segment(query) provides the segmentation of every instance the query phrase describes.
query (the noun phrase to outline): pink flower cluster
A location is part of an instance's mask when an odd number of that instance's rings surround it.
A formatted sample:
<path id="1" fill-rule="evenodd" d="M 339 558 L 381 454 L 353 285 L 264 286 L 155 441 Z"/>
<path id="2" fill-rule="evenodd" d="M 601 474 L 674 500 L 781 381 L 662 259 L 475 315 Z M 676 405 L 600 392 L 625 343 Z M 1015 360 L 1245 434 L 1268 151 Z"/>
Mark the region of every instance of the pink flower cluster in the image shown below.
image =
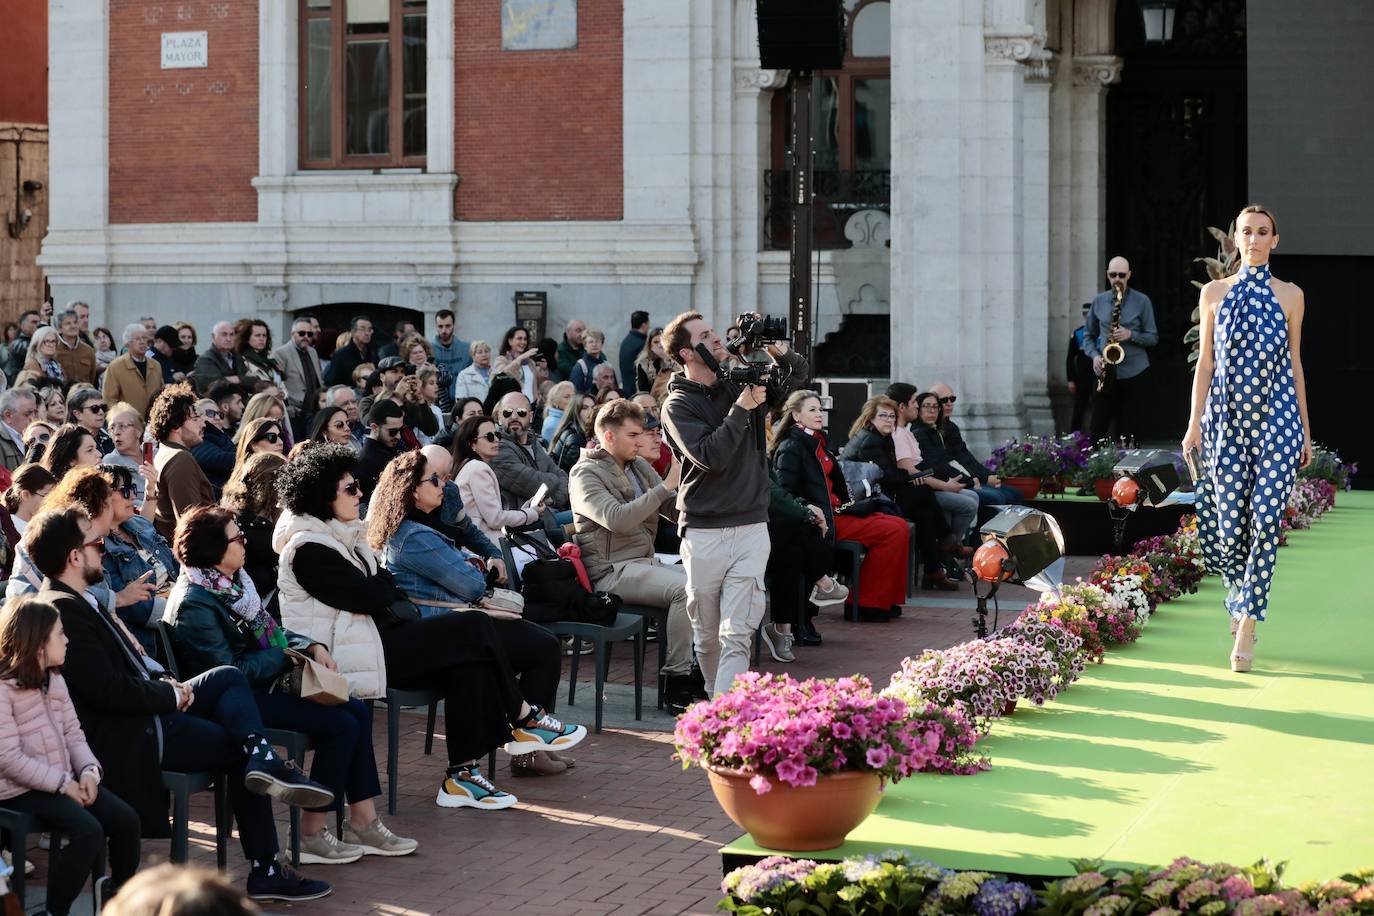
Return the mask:
<path id="1" fill-rule="evenodd" d="M 822 776 L 848 770 L 872 771 L 893 782 L 926 768 L 940 750 L 941 736 L 910 717 L 904 701 L 875 694 L 867 677 L 796 680 L 786 675 L 747 672 L 739 676 L 730 691 L 689 708 L 678 720 L 674 741 L 683 764 L 735 770 L 752 774 L 751 785 L 759 795 L 771 790 L 773 779 L 795 786 L 812 786 Z"/>
<path id="2" fill-rule="evenodd" d="M 999 717 L 1007 704 L 1024 697 L 1040 705 L 1057 695 L 1059 669 L 1053 657 L 1044 649 L 1022 640 L 994 638 L 974 640 L 942 650 L 927 650 L 918 659 L 904 658 L 900 671 L 893 674 L 888 691 L 943 706 L 953 706 L 976 721 L 985 732 L 992 719 Z"/>
<path id="3" fill-rule="evenodd" d="M 1036 616 L 1023 615 L 1014 622 L 1003 629 L 1002 634 L 1006 637 L 1019 639 L 1047 652 L 1055 664 L 1055 685 L 1058 692 L 1066 689 L 1081 676 L 1085 666 L 1082 638 L 1069 629 L 1054 621 L 1043 620 Z"/>

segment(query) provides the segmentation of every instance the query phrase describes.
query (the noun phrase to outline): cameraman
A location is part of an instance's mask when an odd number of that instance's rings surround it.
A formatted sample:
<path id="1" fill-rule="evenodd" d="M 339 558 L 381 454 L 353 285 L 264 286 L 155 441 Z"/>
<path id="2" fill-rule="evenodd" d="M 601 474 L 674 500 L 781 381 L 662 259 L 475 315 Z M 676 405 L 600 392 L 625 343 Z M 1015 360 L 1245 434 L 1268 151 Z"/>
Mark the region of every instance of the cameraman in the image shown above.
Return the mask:
<path id="1" fill-rule="evenodd" d="M 788 387 L 805 379 L 807 363 L 780 341 L 766 344 L 775 366 L 765 385 L 742 384 L 719 378 L 716 370 L 731 359 L 714 329 L 696 312 L 686 312 L 671 320 L 662 334 L 663 349 L 682 370 L 671 378 L 661 414 L 669 443 L 683 465 L 677 503 L 683 535 L 681 554 L 687 575 L 687 613 L 692 623 L 698 662 L 713 695 L 729 689 L 736 676 L 748 669 L 750 641 L 765 611 L 764 575 L 769 555 L 768 517 L 770 489 L 764 431 L 768 417 L 768 404 L 781 405 Z M 707 361 L 695 348 L 700 345 L 710 354 Z"/>

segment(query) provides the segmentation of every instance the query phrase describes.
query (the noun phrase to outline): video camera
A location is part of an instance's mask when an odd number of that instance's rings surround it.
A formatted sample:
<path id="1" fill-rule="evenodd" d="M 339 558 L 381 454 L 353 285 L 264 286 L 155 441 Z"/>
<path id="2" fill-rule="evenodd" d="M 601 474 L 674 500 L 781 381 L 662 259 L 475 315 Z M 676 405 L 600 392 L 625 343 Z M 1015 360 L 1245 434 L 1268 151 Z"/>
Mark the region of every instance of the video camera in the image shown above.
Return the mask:
<path id="1" fill-rule="evenodd" d="M 783 317 L 764 316 L 759 317 L 751 313 L 746 313 L 739 316 L 737 323 L 740 332 L 740 336 L 726 343 L 724 348 L 733 355 L 741 357 L 743 349 L 760 350 L 770 343 L 788 340 L 787 319 Z"/>

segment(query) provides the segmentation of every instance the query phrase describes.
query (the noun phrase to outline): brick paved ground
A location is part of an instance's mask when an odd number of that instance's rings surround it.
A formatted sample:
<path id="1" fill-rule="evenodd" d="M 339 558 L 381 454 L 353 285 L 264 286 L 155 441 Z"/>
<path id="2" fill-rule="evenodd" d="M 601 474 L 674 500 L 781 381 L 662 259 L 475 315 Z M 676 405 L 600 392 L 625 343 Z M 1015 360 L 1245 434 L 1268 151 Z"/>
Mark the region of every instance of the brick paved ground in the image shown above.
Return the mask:
<path id="1" fill-rule="evenodd" d="M 574 753 L 578 766 L 561 777 L 513 780 L 498 753 L 498 784 L 520 796 L 519 806 L 501 813 L 438 809 L 432 802 L 444 764 L 442 716 L 433 757 L 423 755 L 424 715 L 408 713 L 402 732 L 400 812 L 386 821 L 396 832 L 420 839 L 421 851 L 410 857 L 389 860 L 370 858 L 346 867 L 307 867 L 311 874 L 334 882 L 335 893 L 323 901 L 275 908 L 284 911 L 342 914 L 705 914 L 714 912 L 721 877 L 718 849 L 741 833 L 720 811 L 700 770 L 683 771 L 672 759 L 671 718 L 655 712 L 651 680 L 646 686 L 645 720 L 635 723 L 628 700 L 632 675 L 627 648 L 617 647 L 603 733 L 590 736 Z M 822 648 L 796 650 L 797 662 L 783 667 L 765 659 L 765 669 L 786 669 L 796 677 L 864 673 L 882 686 L 904 655 L 968 639 L 973 602 L 965 585 L 953 600 L 942 593 L 919 592 L 900 619 L 880 624 L 843 623 L 830 611 L 818 623 L 826 641 Z M 193 810 L 193 858 L 213 868 L 213 831 L 204 799 Z M 583 684 L 575 707 L 566 707 L 566 688 L 560 698 L 559 714 L 591 726 L 591 688 Z M 380 769 L 385 769 L 385 716 L 380 714 L 374 731 Z M 1017 611 L 1030 593 L 1008 587 L 1002 607 Z M 240 882 L 247 871 L 236 844 L 230 852 L 230 874 Z M 166 860 L 166 841 L 146 843 L 147 862 Z M 1070 574 L 1084 574 L 1091 561 L 1071 558 Z M 32 852 L 41 869 L 34 878 L 41 884 L 45 853 Z M 287 821 L 281 817 L 279 831 L 285 845 Z"/>

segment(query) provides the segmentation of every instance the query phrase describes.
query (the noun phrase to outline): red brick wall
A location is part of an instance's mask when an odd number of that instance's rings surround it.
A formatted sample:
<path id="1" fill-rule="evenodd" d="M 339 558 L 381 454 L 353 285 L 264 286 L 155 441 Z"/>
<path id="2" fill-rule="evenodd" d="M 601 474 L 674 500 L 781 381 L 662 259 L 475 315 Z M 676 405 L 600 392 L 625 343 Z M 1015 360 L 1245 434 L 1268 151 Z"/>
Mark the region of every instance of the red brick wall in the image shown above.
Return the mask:
<path id="1" fill-rule="evenodd" d="M 110 218 L 112 223 L 233 221 L 252 221 L 257 219 L 257 195 L 250 183 L 258 169 L 258 3 L 254 0 L 190 0 L 177 4 L 110 0 L 109 100 Z M 208 31 L 208 68 L 161 70 L 161 32 Z"/>
<path id="2" fill-rule="evenodd" d="M 47 124 L 47 0 L 0 0 L 0 63 L 0 122 Z"/>
<path id="3" fill-rule="evenodd" d="M 501 0 L 464 0 L 455 4 L 455 161 L 460 180 L 454 209 L 458 220 L 617 220 L 623 217 L 622 95 L 622 0 L 578 0 L 578 48 L 558 51 L 501 51 Z"/>

